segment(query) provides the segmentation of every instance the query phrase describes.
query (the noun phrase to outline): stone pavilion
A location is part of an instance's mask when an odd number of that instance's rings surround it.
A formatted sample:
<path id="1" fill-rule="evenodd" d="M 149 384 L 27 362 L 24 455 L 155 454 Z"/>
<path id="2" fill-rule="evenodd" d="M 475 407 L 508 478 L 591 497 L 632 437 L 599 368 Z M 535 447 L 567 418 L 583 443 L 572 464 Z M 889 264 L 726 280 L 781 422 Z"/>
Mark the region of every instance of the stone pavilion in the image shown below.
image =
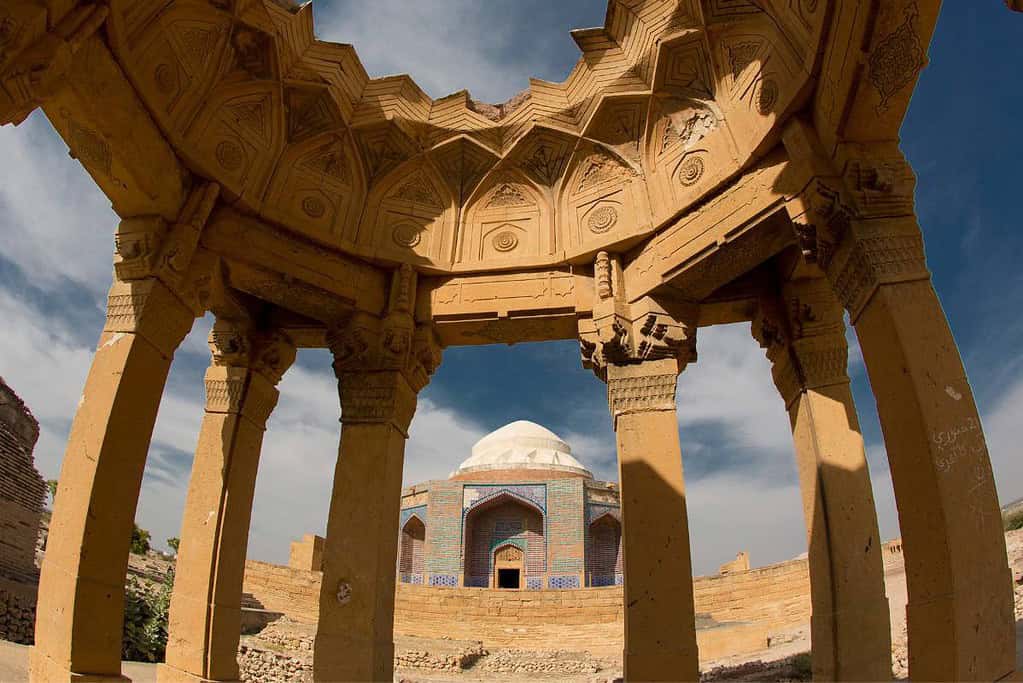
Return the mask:
<path id="1" fill-rule="evenodd" d="M 581 59 L 562 83 L 532 79 L 527 91 L 503 104 L 477 103 L 465 90 L 434 100 L 408 76 L 370 77 L 353 47 L 317 39 L 312 6 L 279 0 L 0 0 L 0 124 L 18 124 L 39 107 L 113 205 L 113 273 L 105 324 L 72 423 L 41 574 L 30 676 L 37 682 L 120 680 L 123 597 L 132 527 L 152 432 L 174 354 L 199 317 L 214 315 L 206 398 L 184 513 L 162 682 L 236 681 L 243 568 L 263 433 L 297 348 L 329 348 L 339 393 L 339 449 L 327 519 L 314 663 L 316 681 L 391 680 L 404 449 L 418 400 L 449 346 L 575 339 L 583 365 L 604 382 L 619 463 L 624 597 L 624 674 L 629 680 L 699 680 L 699 665 L 686 492 L 676 396 L 677 377 L 697 358 L 698 328 L 742 321 L 765 350 L 791 428 L 806 527 L 811 582 L 813 671 L 818 680 L 881 680 L 891 675 L 890 631 L 874 497 L 847 371 L 846 324 L 855 330 L 876 402 L 902 530 L 907 579 L 909 671 L 913 680 L 1001 680 L 1016 673 L 1013 595 L 995 483 L 973 391 L 928 268 L 915 202 L 916 176 L 899 147 L 899 133 L 937 22 L 941 0 L 609 0 L 604 25 L 572 32 Z M 509 545 L 497 563 L 518 563 Z"/>

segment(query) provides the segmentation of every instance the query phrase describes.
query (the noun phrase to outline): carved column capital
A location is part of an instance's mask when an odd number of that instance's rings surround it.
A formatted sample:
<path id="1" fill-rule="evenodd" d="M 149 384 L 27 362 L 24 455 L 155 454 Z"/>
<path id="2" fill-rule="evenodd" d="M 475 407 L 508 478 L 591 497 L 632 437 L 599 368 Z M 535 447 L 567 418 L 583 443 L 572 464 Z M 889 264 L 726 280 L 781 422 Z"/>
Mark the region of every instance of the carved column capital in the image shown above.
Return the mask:
<path id="1" fill-rule="evenodd" d="M 699 308 L 695 305 L 672 302 L 670 311 L 660 303 L 648 296 L 630 304 L 625 298 L 620 265 L 617 257 L 601 252 L 597 256 L 595 264 L 595 284 L 598 296 L 594 304 L 592 318 L 582 318 L 577 322 L 583 366 L 594 371 L 599 378 L 607 380 L 609 366 L 623 366 L 649 361 L 672 359 L 676 364 L 676 374 L 696 358 L 696 322 Z"/>
<path id="2" fill-rule="evenodd" d="M 159 280 L 174 292 L 200 316 L 205 310 L 205 288 L 212 274 L 196 272 L 209 265 L 196 258 L 200 237 L 219 196 L 220 186 L 215 183 L 206 183 L 195 188 L 187 198 L 178 218 L 172 225 L 158 216 L 139 216 L 126 218 L 121 221 L 115 235 L 114 273 L 117 280 L 127 282 L 153 278 Z"/>
<path id="3" fill-rule="evenodd" d="M 844 312 L 826 279 L 820 278 L 785 283 L 777 295 L 763 297 L 752 325 L 753 336 L 765 350 L 768 358 L 771 362 L 773 379 L 788 408 L 804 390 L 850 382 L 847 373 L 848 348 L 845 335 Z"/>
<path id="4" fill-rule="evenodd" d="M 412 307 L 415 301 L 416 273 L 410 266 L 405 265 L 395 271 L 392 280 L 388 310 L 382 318 L 359 311 L 346 322 L 328 330 L 327 343 L 334 357 L 333 368 L 338 378 L 342 409 L 342 422 L 390 422 L 406 434 L 415 408 L 417 395 L 429 382 L 441 361 L 442 345 L 432 325 L 416 325 L 412 315 Z"/>
<path id="5" fill-rule="evenodd" d="M 279 394 L 276 386 L 296 358 L 296 348 L 287 336 L 278 331 L 254 330 L 249 321 L 235 321 L 218 319 L 210 333 L 211 364 L 206 374 L 207 412 L 242 414 L 262 428 L 276 405 Z"/>
<path id="6" fill-rule="evenodd" d="M 674 359 L 662 359 L 627 365 L 612 365 L 607 368 L 607 392 L 609 408 L 617 431 L 618 417 L 632 413 L 676 410 L 676 391 L 678 374 L 678 367 Z"/>
<path id="7" fill-rule="evenodd" d="M 180 299 L 160 281 L 151 278 L 126 282 L 115 281 L 108 295 L 107 314 L 101 346 L 115 343 L 120 336 L 126 334 L 137 334 L 148 341 L 167 357 L 171 357 L 193 326 L 195 315 L 194 311 L 182 303 Z"/>
<path id="8" fill-rule="evenodd" d="M 927 267 L 922 235 L 914 216 L 895 219 L 877 219 L 854 222 L 844 236 L 826 272 L 836 294 L 855 322 L 878 287 L 882 285 L 929 279 L 930 273 Z"/>

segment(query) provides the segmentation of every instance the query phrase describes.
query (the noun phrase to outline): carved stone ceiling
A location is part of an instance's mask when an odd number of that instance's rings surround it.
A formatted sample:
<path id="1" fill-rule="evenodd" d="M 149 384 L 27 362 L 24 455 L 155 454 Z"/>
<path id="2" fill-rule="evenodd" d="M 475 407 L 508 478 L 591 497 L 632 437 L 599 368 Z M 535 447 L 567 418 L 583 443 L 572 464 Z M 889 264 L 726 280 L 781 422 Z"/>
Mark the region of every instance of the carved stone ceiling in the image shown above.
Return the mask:
<path id="1" fill-rule="evenodd" d="M 827 1 L 807 0 L 610 0 L 604 27 L 572 32 L 583 56 L 563 84 L 532 80 L 529 90 L 504 105 L 481 105 L 462 92 L 433 101 L 407 76 L 369 79 L 353 48 L 314 39 L 312 6 L 293 7 L 279 0 L 113 0 L 108 28 L 110 46 L 164 133 L 194 172 L 219 182 L 236 207 L 346 253 L 381 264 L 410 263 L 427 273 L 523 270 L 591 261 L 596 251 L 634 245 L 737 176 L 777 144 L 781 122 L 800 106 L 820 43 Z"/>

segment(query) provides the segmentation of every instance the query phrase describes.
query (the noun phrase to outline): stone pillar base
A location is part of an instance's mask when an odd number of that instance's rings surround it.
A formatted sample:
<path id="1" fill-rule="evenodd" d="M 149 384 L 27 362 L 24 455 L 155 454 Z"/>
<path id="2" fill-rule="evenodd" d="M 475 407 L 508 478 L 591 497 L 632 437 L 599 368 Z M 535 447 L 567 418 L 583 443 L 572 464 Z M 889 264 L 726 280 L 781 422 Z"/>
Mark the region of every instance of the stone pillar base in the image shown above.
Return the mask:
<path id="1" fill-rule="evenodd" d="M 239 679 L 211 679 L 199 676 L 168 665 L 164 663 L 157 664 L 157 683 L 240 683 Z"/>
<path id="2" fill-rule="evenodd" d="M 698 673 L 695 679 L 692 674 L 693 662 L 698 661 L 698 653 L 691 649 L 674 649 L 665 647 L 645 651 L 627 650 L 623 651 L 624 677 L 625 681 L 690 681 L 699 680 Z"/>
<path id="3" fill-rule="evenodd" d="M 55 683 L 63 681 L 70 683 L 108 683 L 119 682 L 130 683 L 130 679 L 122 675 L 85 674 L 71 672 L 66 666 L 59 663 L 39 651 L 37 647 L 32 646 L 29 652 L 29 680 L 33 683 Z"/>

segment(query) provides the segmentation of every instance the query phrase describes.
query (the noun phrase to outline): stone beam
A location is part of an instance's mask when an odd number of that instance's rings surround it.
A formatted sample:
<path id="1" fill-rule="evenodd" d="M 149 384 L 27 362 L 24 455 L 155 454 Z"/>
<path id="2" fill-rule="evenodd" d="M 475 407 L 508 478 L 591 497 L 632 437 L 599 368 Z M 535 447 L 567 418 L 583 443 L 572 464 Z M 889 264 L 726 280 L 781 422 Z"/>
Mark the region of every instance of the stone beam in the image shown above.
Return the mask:
<path id="1" fill-rule="evenodd" d="M 732 243 L 749 232 L 756 231 L 758 225 L 784 205 L 784 198 L 776 189 L 776 183 L 787 167 L 786 158 L 776 152 L 742 176 L 713 199 L 685 214 L 642 246 L 630 253 L 624 266 L 626 291 L 629 301 L 636 301 L 675 279 L 686 282 L 685 272 L 712 258 L 724 267 L 732 256 Z M 705 295 L 743 273 L 730 267 L 728 274 L 724 272 L 710 288 L 693 295 Z M 770 237 L 766 244 L 755 245 L 776 251 L 785 245 Z M 755 259 L 747 265 L 752 268 L 764 259 Z"/>
<path id="2" fill-rule="evenodd" d="M 849 2 L 835 3 L 818 86 L 812 106 L 813 122 L 829 155 L 842 140 L 869 141 L 896 140 L 920 72 L 928 63 L 927 52 L 940 9 L 941 0 L 895 0 L 890 2 L 872 3 Z"/>
<path id="3" fill-rule="evenodd" d="M 433 322 L 442 341 L 447 345 L 469 345 L 574 339 L 576 335 L 576 319 L 578 315 L 592 310 L 593 290 L 592 278 L 566 269 L 506 274 L 485 274 L 459 277 L 425 278 L 421 281 L 416 307 L 416 317 L 419 322 Z"/>
<path id="4" fill-rule="evenodd" d="M 224 209 L 215 213 L 203 236 L 203 246 L 231 263 L 232 276 L 239 279 L 238 288 L 306 316 L 329 322 L 320 316 L 339 306 L 377 314 L 383 311 L 387 302 L 387 288 L 390 276 L 382 270 L 257 219 L 242 214 L 232 209 Z M 299 291 L 308 293 L 309 301 L 300 303 L 289 298 Z"/>
<path id="5" fill-rule="evenodd" d="M 114 209 L 120 216 L 157 215 L 171 221 L 177 216 L 185 197 L 187 172 L 153 121 L 101 38 L 96 34 L 76 47 L 68 68 L 59 86 L 53 86 L 55 91 L 40 98 L 43 110 L 68 146 L 72 157 L 78 159 L 111 201 Z"/>

